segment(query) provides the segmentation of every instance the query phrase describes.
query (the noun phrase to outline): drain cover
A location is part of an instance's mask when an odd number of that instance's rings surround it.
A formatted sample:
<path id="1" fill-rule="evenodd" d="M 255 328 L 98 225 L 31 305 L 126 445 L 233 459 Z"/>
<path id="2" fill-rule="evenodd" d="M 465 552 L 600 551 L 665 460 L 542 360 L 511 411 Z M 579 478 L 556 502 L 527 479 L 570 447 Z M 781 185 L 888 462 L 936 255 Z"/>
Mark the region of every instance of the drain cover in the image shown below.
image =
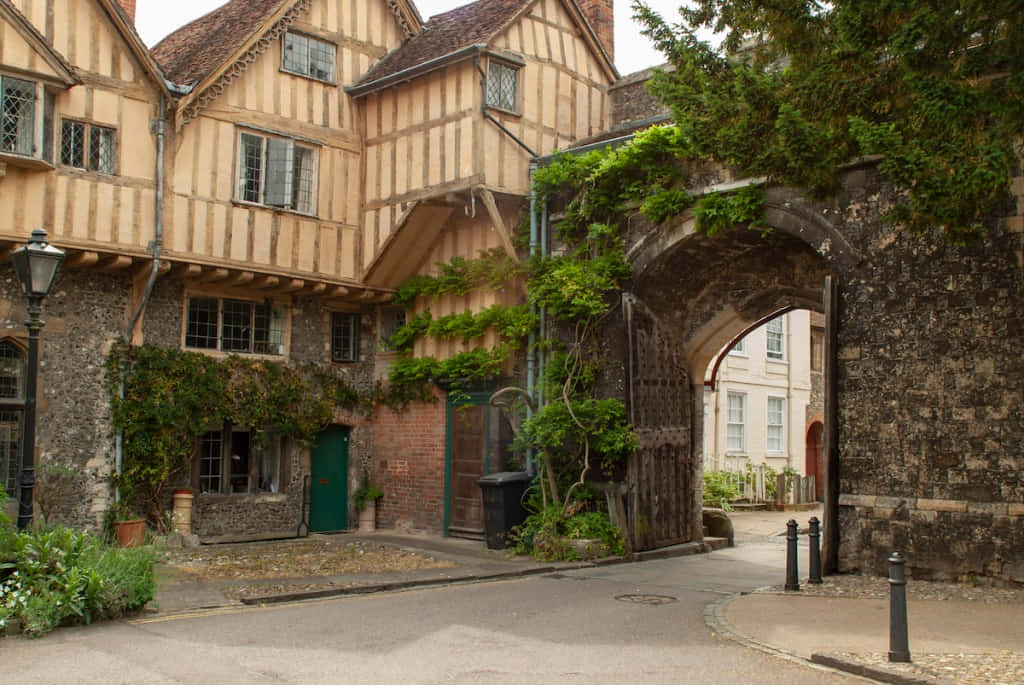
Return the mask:
<path id="1" fill-rule="evenodd" d="M 647 605 L 660 605 L 678 602 L 677 598 L 672 596 L 651 594 L 626 594 L 617 596 L 616 595 L 615 599 L 622 602 Z"/>

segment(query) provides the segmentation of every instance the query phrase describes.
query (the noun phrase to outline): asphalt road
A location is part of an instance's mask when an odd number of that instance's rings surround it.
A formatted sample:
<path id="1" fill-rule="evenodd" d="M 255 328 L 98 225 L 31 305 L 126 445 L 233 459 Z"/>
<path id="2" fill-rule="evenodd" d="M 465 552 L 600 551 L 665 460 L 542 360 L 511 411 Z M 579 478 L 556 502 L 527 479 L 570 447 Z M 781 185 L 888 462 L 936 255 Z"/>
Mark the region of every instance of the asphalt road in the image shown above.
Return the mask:
<path id="1" fill-rule="evenodd" d="M 779 582 L 781 545 L 762 542 L 705 555 L 587 569 L 507 581 L 242 609 L 230 609 L 61 630 L 39 640 L 12 638 L 0 641 L 0 681 L 14 683 L 570 683 L 825 683 L 865 681 L 769 656 L 715 636 L 703 621 L 705 606 L 730 593 Z"/>

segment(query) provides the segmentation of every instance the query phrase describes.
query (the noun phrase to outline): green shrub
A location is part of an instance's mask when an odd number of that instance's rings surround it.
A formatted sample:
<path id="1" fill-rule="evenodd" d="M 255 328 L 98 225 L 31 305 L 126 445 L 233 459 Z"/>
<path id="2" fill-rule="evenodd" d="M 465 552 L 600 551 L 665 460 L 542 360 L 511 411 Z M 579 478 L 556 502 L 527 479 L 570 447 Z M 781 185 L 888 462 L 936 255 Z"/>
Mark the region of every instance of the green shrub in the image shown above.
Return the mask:
<path id="1" fill-rule="evenodd" d="M 49 529 L 40 525 L 31 531 L 15 532 L 8 523 L 0 527 L 0 635 L 10 630 L 12 619 L 19 621 L 24 632 L 32 636 L 42 635 L 61 625 L 87 624 L 99 619 L 117 617 L 141 608 L 154 597 L 155 585 L 153 569 L 157 554 L 151 547 L 125 549 L 108 546 L 95 537 L 62 527 Z"/>
<path id="2" fill-rule="evenodd" d="M 513 538 L 516 543 L 515 549 L 518 554 L 528 554 L 541 561 L 575 560 L 577 554 L 569 543 L 570 539 L 600 539 L 611 555 L 625 555 L 625 543 L 619 529 L 612 524 L 607 514 L 601 511 L 590 511 L 577 513 L 567 517 L 563 516 L 561 505 L 553 505 L 528 516 L 524 523 L 513 531 Z"/>
<path id="3" fill-rule="evenodd" d="M 732 508 L 730 503 L 739 497 L 739 492 L 732 475 L 728 471 L 705 470 L 703 476 L 703 506 L 708 507 L 717 507 L 728 511 Z"/>

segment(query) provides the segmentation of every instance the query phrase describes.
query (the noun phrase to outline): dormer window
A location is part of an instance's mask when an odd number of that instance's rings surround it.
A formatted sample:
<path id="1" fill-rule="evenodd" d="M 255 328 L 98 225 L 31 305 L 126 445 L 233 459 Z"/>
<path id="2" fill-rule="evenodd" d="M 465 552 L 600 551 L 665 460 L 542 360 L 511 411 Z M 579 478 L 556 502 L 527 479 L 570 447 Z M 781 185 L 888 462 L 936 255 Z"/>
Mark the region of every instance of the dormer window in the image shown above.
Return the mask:
<path id="1" fill-rule="evenodd" d="M 489 63 L 486 85 L 486 102 L 488 106 L 514 113 L 518 113 L 518 68 L 492 59 Z"/>
<path id="2" fill-rule="evenodd" d="M 17 162 L 20 158 L 52 162 L 53 156 L 52 132 L 53 124 L 53 97 L 37 82 L 0 73 L 0 153 L 6 161 Z"/>
<path id="3" fill-rule="evenodd" d="M 283 46 L 282 69 L 291 73 L 331 83 L 335 81 L 336 46 L 331 43 L 297 33 L 287 32 L 283 39 Z"/>

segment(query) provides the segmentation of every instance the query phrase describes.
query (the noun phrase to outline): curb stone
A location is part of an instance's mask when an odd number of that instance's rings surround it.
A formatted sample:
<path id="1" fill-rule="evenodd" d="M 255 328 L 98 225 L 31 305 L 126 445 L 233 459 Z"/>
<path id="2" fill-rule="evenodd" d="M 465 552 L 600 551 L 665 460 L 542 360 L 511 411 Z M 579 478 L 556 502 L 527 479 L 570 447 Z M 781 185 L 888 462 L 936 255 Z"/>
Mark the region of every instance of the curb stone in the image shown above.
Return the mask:
<path id="1" fill-rule="evenodd" d="M 881 682 L 897 685 L 952 685 L 953 681 L 936 679 L 899 673 L 875 666 L 871 666 L 853 661 L 834 654 L 822 653 L 812 653 L 810 660 L 811 662 L 865 677 Z"/>
<path id="2" fill-rule="evenodd" d="M 835 663 L 820 663 L 809 660 L 789 651 L 754 639 L 736 630 L 725 618 L 724 614 L 726 607 L 738 598 L 768 588 L 759 588 L 754 590 L 734 593 L 706 606 L 704 612 L 705 624 L 715 633 L 724 638 L 781 659 L 809 668 L 833 673 L 840 671 L 865 678 L 874 679 L 870 674 L 846 670 L 837 664 L 849 663 L 836 658 Z M 932 681 L 907 680 L 905 681 L 882 681 L 911 685 L 919 685 L 923 683 L 934 685 Z"/>

